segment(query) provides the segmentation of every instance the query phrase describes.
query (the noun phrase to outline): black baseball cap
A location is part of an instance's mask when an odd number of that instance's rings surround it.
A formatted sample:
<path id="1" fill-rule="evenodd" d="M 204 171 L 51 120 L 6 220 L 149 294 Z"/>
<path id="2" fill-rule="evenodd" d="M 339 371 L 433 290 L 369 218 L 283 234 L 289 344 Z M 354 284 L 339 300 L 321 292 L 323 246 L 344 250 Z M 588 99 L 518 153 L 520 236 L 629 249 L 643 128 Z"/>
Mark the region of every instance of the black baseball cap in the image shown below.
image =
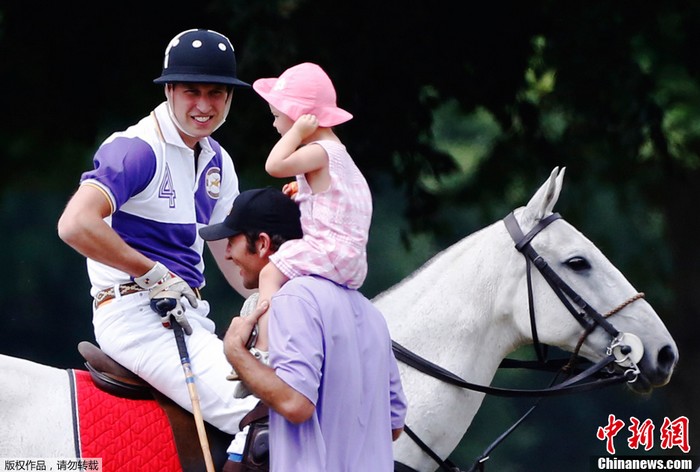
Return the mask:
<path id="1" fill-rule="evenodd" d="M 271 187 L 243 191 L 235 199 L 230 212 L 223 222 L 203 227 L 199 231 L 200 236 L 206 241 L 212 241 L 229 238 L 244 232 L 264 232 L 270 235 L 279 235 L 289 240 L 302 238 L 303 234 L 301 227 L 299 207 L 292 199 L 279 190 Z"/>

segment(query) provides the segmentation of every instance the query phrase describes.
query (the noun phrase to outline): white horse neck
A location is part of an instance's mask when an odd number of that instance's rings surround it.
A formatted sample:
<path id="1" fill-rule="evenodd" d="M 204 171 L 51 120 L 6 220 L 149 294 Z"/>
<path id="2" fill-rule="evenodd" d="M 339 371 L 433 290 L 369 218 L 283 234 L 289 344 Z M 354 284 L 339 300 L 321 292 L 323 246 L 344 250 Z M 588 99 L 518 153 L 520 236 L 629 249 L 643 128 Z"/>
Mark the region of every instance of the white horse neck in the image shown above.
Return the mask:
<path id="1" fill-rule="evenodd" d="M 522 340 L 512 325 L 508 306 L 517 275 L 510 267 L 517 267 L 514 257 L 522 257 L 515 251 L 502 223 L 497 222 L 467 237 L 435 256 L 412 276 L 393 288 L 379 295 L 374 301 L 386 317 L 393 340 L 416 353 L 473 382 L 490 382 L 502 358 L 515 349 Z"/>

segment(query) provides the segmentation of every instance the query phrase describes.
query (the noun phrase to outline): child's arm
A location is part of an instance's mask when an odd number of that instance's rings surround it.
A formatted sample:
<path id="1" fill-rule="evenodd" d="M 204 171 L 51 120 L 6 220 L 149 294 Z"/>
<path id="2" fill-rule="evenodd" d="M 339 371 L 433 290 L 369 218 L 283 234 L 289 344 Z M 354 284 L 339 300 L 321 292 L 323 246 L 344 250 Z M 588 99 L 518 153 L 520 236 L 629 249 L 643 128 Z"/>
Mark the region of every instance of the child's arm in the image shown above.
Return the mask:
<path id="1" fill-rule="evenodd" d="M 265 169 L 269 175 L 279 178 L 291 177 L 316 171 L 328 166 L 328 157 L 324 149 L 319 146 L 307 146 L 299 148 L 306 138 L 312 135 L 318 128 L 318 119 L 313 115 L 302 115 L 287 132 L 283 135 L 270 152 L 266 162 Z"/>

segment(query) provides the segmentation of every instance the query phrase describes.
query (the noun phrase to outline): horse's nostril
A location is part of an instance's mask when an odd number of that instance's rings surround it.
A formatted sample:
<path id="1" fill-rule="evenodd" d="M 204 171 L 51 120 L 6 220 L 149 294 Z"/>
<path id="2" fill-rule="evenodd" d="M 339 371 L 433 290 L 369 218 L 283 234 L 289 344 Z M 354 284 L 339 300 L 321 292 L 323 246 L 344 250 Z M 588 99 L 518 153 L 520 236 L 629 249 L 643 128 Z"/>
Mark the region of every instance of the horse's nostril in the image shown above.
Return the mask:
<path id="1" fill-rule="evenodd" d="M 657 361 L 658 365 L 658 371 L 660 375 L 664 377 L 668 377 L 671 373 L 677 361 L 677 356 L 675 351 L 672 346 L 668 345 L 659 350 Z"/>

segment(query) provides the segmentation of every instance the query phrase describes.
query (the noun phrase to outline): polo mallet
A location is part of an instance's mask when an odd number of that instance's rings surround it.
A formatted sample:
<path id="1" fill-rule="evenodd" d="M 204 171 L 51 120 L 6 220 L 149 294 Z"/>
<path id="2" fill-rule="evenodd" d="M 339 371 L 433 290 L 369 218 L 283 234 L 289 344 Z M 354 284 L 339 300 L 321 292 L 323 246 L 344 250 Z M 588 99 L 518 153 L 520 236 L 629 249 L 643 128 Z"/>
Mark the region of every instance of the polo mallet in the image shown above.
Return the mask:
<path id="1" fill-rule="evenodd" d="M 184 337 L 183 330 L 180 324 L 176 321 L 175 317 L 171 315 L 170 320 L 172 329 L 173 329 L 186 382 L 192 406 L 194 419 L 205 463 L 207 472 L 215 472 L 215 469 L 207 437 L 204 423 L 201 411 L 199 399 L 195 384 L 195 378 L 191 368 L 191 364 Z M 176 300 L 167 298 L 159 301 L 155 304 L 158 310 L 169 311 L 175 307 Z"/>

